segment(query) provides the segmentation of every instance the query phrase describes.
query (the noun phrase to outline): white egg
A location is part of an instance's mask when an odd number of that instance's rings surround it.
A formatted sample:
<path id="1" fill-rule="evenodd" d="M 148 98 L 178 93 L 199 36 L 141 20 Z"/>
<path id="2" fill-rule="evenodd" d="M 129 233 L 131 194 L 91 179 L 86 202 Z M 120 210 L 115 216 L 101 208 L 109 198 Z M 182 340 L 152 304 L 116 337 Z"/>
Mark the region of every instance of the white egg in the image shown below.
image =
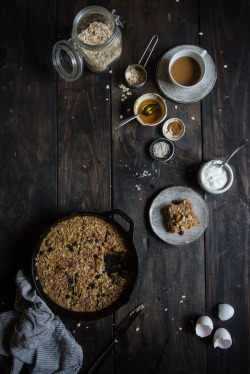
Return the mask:
<path id="1" fill-rule="evenodd" d="M 232 341 L 231 337 L 229 333 L 226 329 L 222 328 L 220 328 L 215 331 L 213 339 L 214 348 L 218 347 L 223 349 L 227 349 L 228 348 L 232 345 Z"/>
<path id="2" fill-rule="evenodd" d="M 213 323 L 210 317 L 206 316 L 202 316 L 200 317 L 199 317 L 196 323 L 196 333 L 200 338 L 206 337 L 210 335 L 213 329 Z"/>
<path id="3" fill-rule="evenodd" d="M 218 311 L 218 315 L 220 319 L 220 320 L 225 321 L 231 318 L 234 314 L 234 309 L 231 305 L 227 304 L 219 304 Z"/>

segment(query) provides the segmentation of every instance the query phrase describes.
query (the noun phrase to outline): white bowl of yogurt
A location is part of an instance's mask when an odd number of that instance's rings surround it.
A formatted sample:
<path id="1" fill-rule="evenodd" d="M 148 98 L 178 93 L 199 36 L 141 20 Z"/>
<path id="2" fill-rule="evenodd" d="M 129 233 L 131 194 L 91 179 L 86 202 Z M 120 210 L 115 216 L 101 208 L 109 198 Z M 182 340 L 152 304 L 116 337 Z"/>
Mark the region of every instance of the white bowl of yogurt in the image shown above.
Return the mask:
<path id="1" fill-rule="evenodd" d="M 210 193 L 217 194 L 223 193 L 228 190 L 231 186 L 233 182 L 234 177 L 232 169 L 227 163 L 222 167 L 221 165 L 223 161 L 219 160 L 211 160 L 201 166 L 198 173 L 198 181 L 202 189 Z"/>

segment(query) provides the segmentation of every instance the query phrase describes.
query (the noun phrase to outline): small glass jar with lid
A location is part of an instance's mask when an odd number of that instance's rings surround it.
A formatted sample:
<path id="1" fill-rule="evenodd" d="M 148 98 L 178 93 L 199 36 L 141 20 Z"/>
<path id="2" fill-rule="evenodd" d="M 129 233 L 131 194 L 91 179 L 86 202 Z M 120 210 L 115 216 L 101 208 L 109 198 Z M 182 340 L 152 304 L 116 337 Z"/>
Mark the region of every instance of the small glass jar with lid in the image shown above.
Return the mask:
<path id="1" fill-rule="evenodd" d="M 118 26 L 122 26 L 119 16 L 115 15 L 115 11 L 109 12 L 107 9 L 100 6 L 90 6 L 81 10 L 76 16 L 73 23 L 72 36 L 69 40 L 64 40 L 57 42 L 54 46 L 52 54 L 53 65 L 61 77 L 68 81 L 74 81 L 81 77 L 84 68 L 84 64 L 92 71 L 98 73 L 105 71 L 119 58 L 122 52 L 122 37 L 120 29 Z"/>

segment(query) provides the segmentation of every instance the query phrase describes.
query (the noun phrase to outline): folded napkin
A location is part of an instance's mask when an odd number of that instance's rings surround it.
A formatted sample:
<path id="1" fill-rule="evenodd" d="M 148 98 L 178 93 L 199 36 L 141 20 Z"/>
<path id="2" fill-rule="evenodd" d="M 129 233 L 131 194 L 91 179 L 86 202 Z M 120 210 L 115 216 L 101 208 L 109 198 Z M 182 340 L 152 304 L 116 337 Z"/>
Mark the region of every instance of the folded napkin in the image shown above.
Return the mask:
<path id="1" fill-rule="evenodd" d="M 4 369 L 7 374 L 19 374 L 24 364 L 27 364 L 30 373 L 39 374 L 50 374 L 54 373 L 61 374 L 73 374 L 78 373 L 82 365 L 83 359 L 83 354 L 82 349 L 77 343 L 73 337 L 66 329 L 59 317 L 55 316 L 34 290 L 29 280 L 24 276 L 23 272 L 19 270 L 16 277 L 16 295 L 14 311 L 8 311 L 0 314 L 0 368 Z"/>

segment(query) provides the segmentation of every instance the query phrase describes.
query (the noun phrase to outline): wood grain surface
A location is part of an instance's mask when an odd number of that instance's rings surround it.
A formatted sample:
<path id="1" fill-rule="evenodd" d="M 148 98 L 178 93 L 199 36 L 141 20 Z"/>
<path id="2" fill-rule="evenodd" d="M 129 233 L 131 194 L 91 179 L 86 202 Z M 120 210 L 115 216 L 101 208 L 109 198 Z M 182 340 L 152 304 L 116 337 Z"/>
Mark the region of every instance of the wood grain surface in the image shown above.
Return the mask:
<path id="1" fill-rule="evenodd" d="M 65 325 L 83 349 L 84 361 L 80 374 L 85 374 L 112 339 L 116 327 L 125 316 L 142 301 L 147 306 L 112 351 L 97 372 L 101 374 L 246 374 L 250 372 L 249 351 L 249 206 L 248 198 L 249 180 L 249 146 L 244 147 L 230 162 L 234 175 L 234 182 L 229 191 L 220 195 L 208 194 L 199 187 L 197 176 L 200 164 L 211 159 L 225 159 L 242 139 L 249 137 L 250 107 L 249 91 L 250 53 L 250 7 L 248 1 L 192 0 L 188 2 L 174 0 L 138 1 L 98 0 L 95 4 L 117 12 L 124 25 L 122 29 L 123 50 L 121 58 L 106 72 L 99 74 L 92 73 L 85 67 L 82 77 L 77 82 L 67 82 L 58 76 L 53 66 L 51 57 L 53 46 L 57 41 L 70 38 L 74 18 L 78 11 L 94 3 L 86 0 L 54 1 L 3 0 L 0 6 L 0 45 L 0 249 L 0 312 L 13 309 L 15 297 L 15 278 L 17 270 L 21 268 L 30 276 L 32 252 L 43 230 L 59 218 L 75 212 L 102 212 L 117 208 L 127 214 L 135 224 L 134 239 L 139 261 L 139 272 L 136 285 L 128 303 L 110 316 L 94 321 L 75 321 L 62 318 Z M 150 159 L 149 148 L 151 141 L 162 136 L 161 126 L 145 127 L 135 120 L 116 130 L 120 121 L 132 115 L 134 100 L 148 91 L 160 94 L 156 81 L 156 66 L 163 53 L 179 44 L 190 44 L 204 47 L 212 57 L 217 71 L 217 81 L 213 89 L 203 100 L 196 103 L 180 104 L 167 99 L 167 118 L 178 117 L 185 123 L 186 133 L 175 145 L 175 156 L 165 164 Z M 209 209 L 209 223 L 205 232 L 196 242 L 183 247 L 174 247 L 163 242 L 152 231 L 148 215 L 150 204 L 161 190 L 172 185 L 187 185 L 204 197 Z M 124 74 L 128 65 L 138 63 L 149 41 L 155 33 L 160 38 L 147 65 L 148 80 L 142 88 L 130 90 L 131 94 L 124 102 L 121 84 L 126 84 Z M 195 335 L 195 322 L 200 315 L 208 315 L 213 319 L 214 330 L 221 327 L 227 328 L 232 337 L 232 346 L 227 350 L 213 347 L 213 334 L 204 340 Z M 235 315 L 228 321 L 220 321 L 217 313 L 218 303 L 229 303 L 235 308 Z M 117 221 L 126 228 L 125 222 L 116 217 Z M 25 365 L 21 373 L 29 372 Z"/>

